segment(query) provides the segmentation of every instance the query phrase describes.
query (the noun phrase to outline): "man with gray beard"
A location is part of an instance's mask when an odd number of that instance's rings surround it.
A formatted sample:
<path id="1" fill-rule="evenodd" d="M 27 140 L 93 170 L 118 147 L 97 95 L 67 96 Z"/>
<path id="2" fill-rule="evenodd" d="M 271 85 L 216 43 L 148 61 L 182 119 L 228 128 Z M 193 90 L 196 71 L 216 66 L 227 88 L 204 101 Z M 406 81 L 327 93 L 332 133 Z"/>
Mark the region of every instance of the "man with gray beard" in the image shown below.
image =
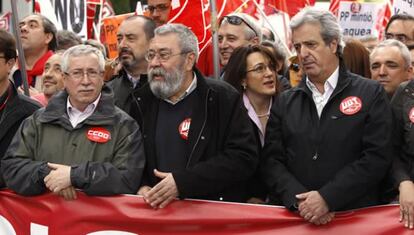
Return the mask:
<path id="1" fill-rule="evenodd" d="M 137 91 L 133 93 L 135 100 L 131 107 L 131 116 L 135 118 L 141 126 L 143 132 L 147 162 L 144 179 L 137 194 L 143 195 L 146 202 L 154 208 L 163 208 L 175 198 L 195 198 L 242 202 L 248 199 L 245 181 L 252 175 L 256 168 L 258 162 L 257 143 L 252 126 L 237 91 L 228 84 L 221 81 L 207 79 L 194 67 L 198 57 L 198 44 L 197 39 L 191 30 L 180 24 L 167 24 L 156 28 L 154 37 L 151 41 L 146 56 L 148 63 L 148 84 Z"/>
<path id="2" fill-rule="evenodd" d="M 155 23 L 148 17 L 136 15 L 127 18 L 122 22 L 117 32 L 118 48 L 119 55 L 118 59 L 122 66 L 122 68 L 118 75 L 111 80 L 107 85 L 112 88 L 114 92 L 114 99 L 115 105 L 128 113 L 133 99 L 131 95 L 133 91 L 137 90 L 147 82 L 147 62 L 145 59 L 145 54 L 148 48 L 149 42 L 153 36 L 153 32 L 155 28 Z"/>

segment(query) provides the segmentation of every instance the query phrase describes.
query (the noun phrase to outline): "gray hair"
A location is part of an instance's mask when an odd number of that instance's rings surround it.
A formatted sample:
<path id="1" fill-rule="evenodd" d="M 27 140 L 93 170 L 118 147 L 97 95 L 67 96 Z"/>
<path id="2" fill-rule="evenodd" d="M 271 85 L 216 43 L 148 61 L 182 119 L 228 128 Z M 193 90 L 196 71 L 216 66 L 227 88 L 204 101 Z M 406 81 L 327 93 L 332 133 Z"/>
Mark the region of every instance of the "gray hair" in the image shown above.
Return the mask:
<path id="1" fill-rule="evenodd" d="M 299 12 L 299 13 L 294 16 L 290 22 L 290 27 L 292 31 L 300 27 L 304 24 L 319 24 L 321 32 L 320 33 L 322 38 L 326 44 L 330 44 L 333 40 L 337 40 L 338 44 L 337 53 L 338 57 L 341 57 L 343 52 L 344 44 L 342 37 L 341 29 L 338 23 L 336 18 L 330 11 L 322 10 L 318 9 L 314 7 L 306 7 Z"/>
<path id="2" fill-rule="evenodd" d="M 154 32 L 156 36 L 161 36 L 173 33 L 177 35 L 179 40 L 178 41 L 180 48 L 182 52 L 192 52 L 194 53 L 196 57 L 196 61 L 198 60 L 199 52 L 198 44 L 198 40 L 194 33 L 187 27 L 186 26 L 182 24 L 173 23 L 169 23 L 163 25 L 156 28 Z"/>
<path id="3" fill-rule="evenodd" d="M 67 50 L 63 53 L 62 60 L 62 71 L 66 73 L 67 71 L 68 73 L 69 63 L 69 59 L 72 57 L 76 57 L 93 54 L 97 56 L 98 57 L 99 65 L 99 69 L 102 73 L 105 69 L 105 60 L 103 55 L 101 51 L 98 49 L 92 46 L 88 45 L 79 45 L 72 47 Z"/>
<path id="4" fill-rule="evenodd" d="M 370 60 L 372 60 L 372 58 L 379 48 L 391 47 L 395 47 L 399 50 L 404 61 L 404 65 L 405 69 L 408 69 L 411 65 L 411 57 L 410 52 L 407 47 L 406 45 L 399 41 L 394 39 L 388 39 L 379 43 L 373 50 L 370 55 Z"/>
<path id="5" fill-rule="evenodd" d="M 259 39 L 259 43 L 261 42 L 262 38 L 262 32 L 261 27 L 257 24 L 255 19 L 251 16 L 245 13 L 232 13 L 226 16 L 236 16 L 244 20 L 244 24 L 248 24 L 244 27 L 244 32 L 245 38 L 246 40 L 250 40 L 254 38 L 254 37 L 258 37 Z M 224 17 L 220 24 L 220 26 L 225 24 L 229 24 L 229 23 L 226 17 Z"/>

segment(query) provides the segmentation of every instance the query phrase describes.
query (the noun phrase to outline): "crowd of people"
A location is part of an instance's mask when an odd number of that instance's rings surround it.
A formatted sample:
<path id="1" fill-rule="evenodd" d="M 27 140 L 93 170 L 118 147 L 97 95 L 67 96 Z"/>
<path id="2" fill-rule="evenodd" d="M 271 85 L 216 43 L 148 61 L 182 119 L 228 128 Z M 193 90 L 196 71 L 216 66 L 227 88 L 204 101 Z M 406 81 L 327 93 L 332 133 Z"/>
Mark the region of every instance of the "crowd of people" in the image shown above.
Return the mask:
<path id="1" fill-rule="evenodd" d="M 371 37 L 360 40 L 343 37 L 336 17 L 328 11 L 307 7 L 292 18 L 290 23 L 292 48 L 291 53 L 270 30 L 261 28 L 253 17 L 243 13 L 232 13 L 219 20 L 218 39 L 221 79 L 213 79 L 196 68 L 199 55 L 197 36 L 184 25 L 167 23 L 171 0 L 148 0 L 149 16 L 130 16 L 121 23 L 117 33 L 119 55 L 115 62 L 106 59 L 105 47 L 97 41 L 89 40 L 84 42 L 71 32 L 57 30 L 47 18 L 38 14 L 29 15 L 19 22 L 25 65 L 16 64 L 16 39 L 9 33 L 0 29 L 0 150 L 1 164 L 0 185 L 23 195 L 38 195 L 49 191 L 68 200 L 76 200 L 78 189 L 90 195 L 139 194 L 153 208 L 163 208 L 176 199 L 194 198 L 223 201 L 281 205 L 298 214 L 311 224 L 324 225 L 335 219 L 335 212 L 394 202 L 400 203 L 400 222 L 409 229 L 414 229 L 414 124 L 414 16 L 401 14 L 393 15 L 386 28 L 384 41 Z M 30 98 L 22 95 L 22 83 L 25 76 L 30 86 Z M 25 66 L 27 74 L 22 76 L 20 66 Z"/>

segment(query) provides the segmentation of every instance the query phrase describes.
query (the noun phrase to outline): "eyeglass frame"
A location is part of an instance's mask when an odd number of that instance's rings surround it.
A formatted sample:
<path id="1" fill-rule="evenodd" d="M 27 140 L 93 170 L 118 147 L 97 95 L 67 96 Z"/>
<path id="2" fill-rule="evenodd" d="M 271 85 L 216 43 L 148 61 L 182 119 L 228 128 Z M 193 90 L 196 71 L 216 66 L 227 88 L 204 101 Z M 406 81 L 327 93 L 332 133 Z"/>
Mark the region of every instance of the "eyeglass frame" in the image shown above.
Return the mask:
<path id="1" fill-rule="evenodd" d="M 156 10 L 159 12 L 163 12 L 169 9 L 172 6 L 169 4 L 159 4 L 152 6 L 153 5 L 148 5 L 147 8 L 148 11 L 152 13 Z"/>
<path id="2" fill-rule="evenodd" d="M 276 72 L 276 68 L 274 64 L 270 63 L 266 65 L 267 64 L 261 63 L 260 63 L 255 66 L 257 67 L 246 71 L 245 74 L 249 73 L 250 72 L 254 72 L 258 74 L 264 74 L 266 71 L 268 69 L 273 72 Z M 262 66 L 266 67 L 262 70 L 261 70 L 260 66 Z M 260 70 L 262 71 L 259 71 Z"/>
<path id="3" fill-rule="evenodd" d="M 385 36 L 386 39 L 394 39 L 399 41 L 403 43 L 405 43 L 409 41 L 413 41 L 414 39 L 410 38 L 408 35 L 404 34 L 400 34 L 386 33 Z M 403 40 L 399 40 L 402 38 L 404 38 Z"/>
<path id="4" fill-rule="evenodd" d="M 245 20 L 243 18 L 236 15 L 228 15 L 230 16 L 225 16 L 220 20 L 220 24 L 218 25 L 221 25 L 224 19 L 227 19 L 227 22 L 232 25 L 241 25 L 241 23 L 243 23 L 254 32 L 254 33 L 258 38 L 258 35 L 255 29 Z M 231 19 L 238 19 L 238 21 L 237 22 Z M 237 23 L 238 22 L 240 23 Z"/>
<path id="5" fill-rule="evenodd" d="M 62 72 L 66 75 L 74 79 L 79 80 L 84 78 L 86 73 L 88 78 L 93 79 L 95 79 L 99 77 L 100 74 L 102 76 L 104 72 L 103 71 L 89 70 L 79 70 L 75 69 L 75 70 L 67 72 Z M 75 72 L 80 72 L 83 74 L 79 77 L 75 76 L 72 74 Z M 91 72 L 96 72 L 96 78 L 95 75 L 93 76 L 90 75 Z"/>
<path id="6" fill-rule="evenodd" d="M 144 57 L 147 62 L 150 62 L 157 57 L 159 61 L 164 62 L 168 61 L 172 56 L 182 55 L 187 54 L 193 51 L 181 51 L 180 53 L 172 54 L 172 50 L 170 49 L 163 49 L 169 51 L 169 54 L 167 59 L 164 59 L 160 57 L 160 50 L 156 51 L 154 51 L 154 57 L 150 58 L 149 59 L 148 54 L 152 51 L 148 50 Z"/>

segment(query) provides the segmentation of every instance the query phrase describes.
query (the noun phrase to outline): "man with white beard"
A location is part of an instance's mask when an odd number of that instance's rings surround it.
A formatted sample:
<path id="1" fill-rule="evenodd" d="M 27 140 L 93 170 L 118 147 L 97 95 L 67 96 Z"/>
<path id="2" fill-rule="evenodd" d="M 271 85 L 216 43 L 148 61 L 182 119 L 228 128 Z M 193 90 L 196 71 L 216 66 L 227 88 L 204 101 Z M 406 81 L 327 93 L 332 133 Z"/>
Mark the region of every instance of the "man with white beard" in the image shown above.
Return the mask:
<path id="1" fill-rule="evenodd" d="M 190 29 L 180 24 L 166 24 L 156 29 L 154 38 L 150 41 L 150 45 L 146 57 L 148 64 L 148 84 L 134 93 L 135 100 L 131 107 L 131 116 L 135 118 L 141 126 L 144 139 L 147 162 L 145 174 L 138 194 L 143 195 L 146 202 L 154 208 L 163 208 L 177 197 L 182 198 L 195 198 L 242 202 L 246 201 L 248 197 L 244 182 L 252 175 L 256 168 L 258 161 L 257 144 L 252 126 L 237 91 L 227 83 L 210 79 L 205 79 L 195 66 L 198 56 L 198 44 L 197 39 Z"/>

